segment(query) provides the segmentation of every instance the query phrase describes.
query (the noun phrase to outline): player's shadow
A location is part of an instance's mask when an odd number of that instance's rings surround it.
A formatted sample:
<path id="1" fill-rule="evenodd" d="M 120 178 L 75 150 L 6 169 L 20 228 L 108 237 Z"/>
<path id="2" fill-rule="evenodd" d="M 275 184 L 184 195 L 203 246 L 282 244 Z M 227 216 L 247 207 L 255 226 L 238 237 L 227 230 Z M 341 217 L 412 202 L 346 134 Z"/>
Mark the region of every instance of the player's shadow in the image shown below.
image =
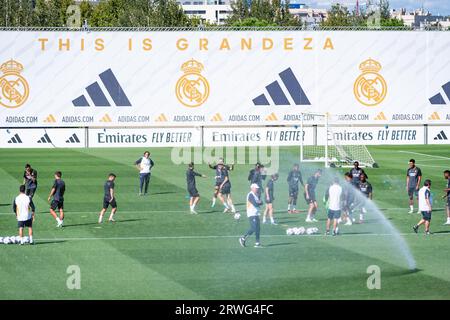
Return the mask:
<path id="1" fill-rule="evenodd" d="M 450 234 L 450 231 L 436 231 L 438 232 L 433 232 L 433 234 Z"/>
<path id="2" fill-rule="evenodd" d="M 160 192 L 150 193 L 150 195 L 160 195 L 171 194 L 175 194 L 179 192 L 171 191 L 163 191 L 165 192 Z"/>
<path id="3" fill-rule="evenodd" d="M 10 204 L 0 204 L 0 207 L 5 207 L 10 206 Z"/>
<path id="4" fill-rule="evenodd" d="M 64 225 L 63 229 L 64 228 L 65 229 L 67 228 L 78 227 L 84 226 L 97 225 L 99 224 L 97 222 L 94 222 L 90 223 L 76 224 Z"/>
<path id="5" fill-rule="evenodd" d="M 36 241 L 34 244 L 34 246 L 48 245 L 53 244 L 57 244 L 67 242 L 66 240 L 47 240 L 45 241 Z"/>
<path id="6" fill-rule="evenodd" d="M 349 235 L 370 235 L 374 233 L 369 232 L 345 232 L 345 231 L 341 233 L 342 236 Z"/>
<path id="7" fill-rule="evenodd" d="M 295 244 L 296 243 L 290 243 L 284 242 L 286 243 L 276 243 L 263 245 L 266 247 L 272 247 L 283 246 L 287 246 Z"/>
<path id="8" fill-rule="evenodd" d="M 136 222 L 145 220 L 147 219 L 127 219 L 125 220 L 118 220 L 112 223 L 113 224 L 117 224 L 131 222 Z"/>

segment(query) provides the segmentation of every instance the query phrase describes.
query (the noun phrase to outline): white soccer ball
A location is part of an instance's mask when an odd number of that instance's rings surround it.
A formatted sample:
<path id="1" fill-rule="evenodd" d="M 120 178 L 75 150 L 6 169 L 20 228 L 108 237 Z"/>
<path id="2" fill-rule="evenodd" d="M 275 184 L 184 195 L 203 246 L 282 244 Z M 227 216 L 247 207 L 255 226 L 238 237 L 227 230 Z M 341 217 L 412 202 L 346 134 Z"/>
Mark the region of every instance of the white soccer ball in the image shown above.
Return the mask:
<path id="1" fill-rule="evenodd" d="M 15 238 L 15 242 L 18 243 L 22 242 L 21 241 L 21 240 L 20 236 L 16 236 Z"/>
<path id="2" fill-rule="evenodd" d="M 235 213 L 234 218 L 236 220 L 240 220 L 241 216 L 240 213 L 236 212 L 238 213 Z"/>
<path id="3" fill-rule="evenodd" d="M 289 228 L 286 230 L 286 234 L 289 235 L 293 235 L 294 233 L 294 232 L 293 228 Z"/>
<path id="4" fill-rule="evenodd" d="M 23 239 L 24 243 L 29 243 L 30 241 L 28 236 L 25 236 Z"/>
<path id="5" fill-rule="evenodd" d="M 309 236 L 310 235 L 314 234 L 314 229 L 312 228 L 308 228 L 307 230 L 306 228 L 306 232 Z"/>
<path id="6" fill-rule="evenodd" d="M 296 228 L 298 227 L 294 228 L 294 231 L 295 235 L 300 235 L 300 228 Z"/>
<path id="7" fill-rule="evenodd" d="M 299 235 L 304 235 L 306 231 L 307 230 L 303 227 L 298 228 L 299 230 Z"/>
<path id="8" fill-rule="evenodd" d="M 0 237 L 0 244 L 3 244 L 3 237 Z"/>
<path id="9" fill-rule="evenodd" d="M 9 244 L 10 242 L 10 238 L 9 237 L 5 237 L 3 240 L 4 245 L 5 244 Z"/>
<path id="10" fill-rule="evenodd" d="M 16 244 L 16 240 L 15 236 L 13 236 L 8 239 L 10 239 L 10 243 L 12 244 Z"/>

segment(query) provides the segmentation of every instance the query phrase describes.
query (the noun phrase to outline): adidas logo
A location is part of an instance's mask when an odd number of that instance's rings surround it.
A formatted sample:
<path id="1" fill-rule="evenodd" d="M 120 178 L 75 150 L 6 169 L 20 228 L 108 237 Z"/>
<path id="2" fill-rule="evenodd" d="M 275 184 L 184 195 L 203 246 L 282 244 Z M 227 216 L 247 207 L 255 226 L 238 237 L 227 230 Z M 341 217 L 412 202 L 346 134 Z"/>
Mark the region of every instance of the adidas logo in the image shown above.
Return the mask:
<path id="1" fill-rule="evenodd" d="M 448 140 L 448 138 L 443 130 L 433 139 L 436 140 Z"/>
<path id="2" fill-rule="evenodd" d="M 107 123 L 113 122 L 112 121 L 111 117 L 107 114 L 106 114 L 101 118 L 100 122 Z"/>
<path id="3" fill-rule="evenodd" d="M 374 120 L 379 121 L 387 120 L 387 118 L 384 113 L 385 112 L 380 112 L 375 118 Z"/>
<path id="4" fill-rule="evenodd" d="M 19 135 L 17 134 L 15 134 L 8 142 L 8 144 L 19 144 L 23 143 Z"/>
<path id="5" fill-rule="evenodd" d="M 42 143 L 44 144 L 48 143 L 52 143 L 51 139 L 50 138 L 47 133 L 36 142 L 40 144 Z"/>
<path id="6" fill-rule="evenodd" d="M 49 115 L 44 121 L 44 123 L 56 123 L 56 119 L 53 115 Z"/>
<path id="7" fill-rule="evenodd" d="M 79 143 L 80 143 L 80 141 L 77 135 L 75 134 L 73 134 L 67 141 L 66 139 L 66 143 L 70 144 Z"/>
<path id="8" fill-rule="evenodd" d="M 216 113 L 211 119 L 212 122 L 221 122 L 223 121 L 222 117 L 220 113 Z"/>
<path id="9" fill-rule="evenodd" d="M 437 112 L 433 112 L 435 113 L 432 113 L 428 119 L 429 120 L 431 121 L 436 120 L 441 120 L 441 119 L 438 113 Z"/>
<path id="10" fill-rule="evenodd" d="M 275 113 L 271 113 L 266 119 L 266 121 L 278 121 L 278 119 Z"/>
<path id="11" fill-rule="evenodd" d="M 130 107 L 131 104 L 128 98 L 111 69 L 109 69 L 99 75 L 100 78 L 104 86 L 108 92 L 116 107 Z M 110 107 L 111 105 L 108 99 L 100 86 L 99 82 L 95 82 L 86 88 L 88 94 L 93 103 L 97 107 Z M 82 95 L 71 102 L 76 107 L 91 107 L 85 95 Z"/>
<path id="12" fill-rule="evenodd" d="M 296 105 L 311 105 L 309 100 L 296 77 L 291 68 L 288 68 L 279 74 L 280 77 L 289 94 Z M 291 105 L 291 104 L 284 92 L 278 81 L 275 81 L 265 87 L 267 91 L 275 105 L 280 106 L 284 105 L 285 106 Z M 265 94 L 261 94 L 261 95 L 252 100 L 255 106 L 266 106 L 271 105 Z"/>
<path id="13" fill-rule="evenodd" d="M 155 121 L 158 122 L 167 122 L 168 120 L 166 116 L 164 115 L 166 114 L 161 114 L 161 115 L 157 117 Z"/>
<path id="14" fill-rule="evenodd" d="M 433 105 L 445 105 L 446 103 L 442 94 L 440 93 L 437 94 L 429 99 L 430 103 Z M 442 88 L 448 99 L 450 100 L 450 82 L 449 82 L 442 86 Z"/>

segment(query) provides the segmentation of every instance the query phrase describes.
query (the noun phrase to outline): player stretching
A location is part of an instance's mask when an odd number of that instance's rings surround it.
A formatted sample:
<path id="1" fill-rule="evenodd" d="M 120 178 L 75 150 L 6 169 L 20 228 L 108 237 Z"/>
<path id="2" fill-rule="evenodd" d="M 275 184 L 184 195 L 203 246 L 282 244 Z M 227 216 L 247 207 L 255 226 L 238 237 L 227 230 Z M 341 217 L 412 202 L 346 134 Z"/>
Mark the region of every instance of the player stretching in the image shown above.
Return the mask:
<path id="1" fill-rule="evenodd" d="M 271 175 L 271 179 L 269 180 L 265 189 L 266 208 L 265 209 L 263 217 L 263 225 L 264 223 L 265 225 L 267 216 L 269 216 L 272 225 L 277 225 L 275 222 L 273 215 L 274 210 L 273 206 L 274 196 L 274 183 L 278 180 L 279 176 L 277 172 L 276 174 Z"/>
<path id="2" fill-rule="evenodd" d="M 193 214 L 198 214 L 195 210 L 196 205 L 197 205 L 200 199 L 200 196 L 198 191 L 196 187 L 196 182 L 195 177 L 197 176 L 205 178 L 207 177 L 194 171 L 194 163 L 191 162 L 188 166 L 188 170 L 186 171 L 187 189 L 188 192 L 190 196 L 190 213 Z"/>
<path id="3" fill-rule="evenodd" d="M 450 225 L 450 170 L 446 170 L 445 172 L 444 170 L 444 177 L 447 181 L 447 186 L 444 190 L 446 193 L 443 198 L 447 200 L 446 208 L 447 216 L 447 220 L 445 224 L 443 225 Z"/>
<path id="4" fill-rule="evenodd" d="M 51 202 L 50 212 L 57 222 L 57 227 L 62 227 L 64 220 L 64 204 L 65 182 L 61 179 L 62 175 L 61 171 L 57 171 L 54 175 L 55 179 L 54 183 L 48 198 L 48 201 Z M 59 218 L 55 211 L 57 208 L 59 211 Z"/>
<path id="5" fill-rule="evenodd" d="M 149 151 L 145 151 L 143 156 L 134 163 L 139 171 L 140 183 L 139 194 L 140 196 L 145 195 L 147 195 L 148 191 L 149 184 L 151 176 L 151 169 L 153 168 L 154 164 L 153 160 L 150 157 L 150 153 Z"/>
<path id="6" fill-rule="evenodd" d="M 251 184 L 251 192 L 248 193 L 247 198 L 247 215 L 249 219 L 250 224 L 250 228 L 245 235 L 238 239 L 242 247 L 245 247 L 247 238 L 254 233 L 256 237 L 255 248 L 261 247 L 260 240 L 260 207 L 262 203 L 258 195 L 258 191 L 259 187 L 257 184 Z"/>
<path id="7" fill-rule="evenodd" d="M 430 189 L 431 187 L 431 180 L 425 180 L 424 185 L 419 191 L 418 196 L 418 203 L 419 209 L 422 214 L 422 218 L 418 224 L 413 227 L 414 232 L 417 233 L 419 228 L 422 224 L 425 224 L 425 231 L 426 235 L 430 235 L 430 227 L 432 211 L 432 202 Z"/>
<path id="8" fill-rule="evenodd" d="M 262 184 L 262 180 L 266 180 L 266 176 L 264 172 L 264 166 L 258 162 L 258 163 L 255 164 L 255 168 L 249 171 L 248 181 L 252 184 L 257 184 L 258 188 L 257 193 L 258 193 L 258 197 L 260 197 L 263 190 Z"/>
<path id="9" fill-rule="evenodd" d="M 409 198 L 410 214 L 414 212 L 414 196 L 415 194 L 417 198 L 417 194 L 420 187 L 420 183 L 422 178 L 422 174 L 421 169 L 416 166 L 415 164 L 415 160 L 411 159 L 409 162 L 409 167 L 407 171 L 406 180 L 406 187 Z M 420 211 L 420 210 L 416 211 L 419 215 Z"/>
<path id="10" fill-rule="evenodd" d="M 28 229 L 29 238 L 29 242 L 32 246 L 34 244 L 33 239 L 33 234 L 32 225 L 35 218 L 35 213 L 30 214 L 31 205 L 31 201 L 30 197 L 25 194 L 26 189 L 25 185 L 21 185 L 19 189 L 20 193 L 15 199 L 13 205 L 13 210 L 16 216 L 18 222 L 20 245 L 24 244 L 23 230 L 26 226 Z"/>
<path id="11" fill-rule="evenodd" d="M 231 196 L 231 184 L 229 176 L 228 166 L 224 165 L 221 165 L 221 176 L 223 177 L 223 181 L 219 187 L 219 193 L 218 195 L 223 204 L 225 208 L 224 213 L 228 212 L 231 210 L 232 213 L 236 213 L 236 210 L 233 203 Z"/>
<path id="12" fill-rule="evenodd" d="M 361 174 L 365 173 L 363 169 L 359 167 L 359 162 L 357 161 L 354 162 L 354 166 L 350 171 L 351 176 L 352 174 L 352 185 L 357 188 L 359 187 L 360 179 Z"/>
<path id="13" fill-rule="evenodd" d="M 299 181 L 304 188 L 304 184 L 301 173 L 299 169 L 299 164 L 294 164 L 293 169 L 289 172 L 287 180 L 289 187 L 288 211 L 288 213 L 298 213 L 297 209 L 296 208 L 298 196 L 299 186 Z"/>
<path id="14" fill-rule="evenodd" d="M 330 229 L 331 221 L 333 221 L 333 236 L 336 236 L 338 233 L 338 219 L 340 219 L 341 213 L 341 197 L 343 192 L 342 188 L 339 184 L 339 179 L 335 178 L 332 185 L 330 186 L 325 195 L 325 200 L 328 201 L 328 217 L 326 225 L 326 235 L 330 235 Z"/>
<path id="15" fill-rule="evenodd" d="M 372 200 L 373 194 L 373 190 L 372 186 L 367 180 L 367 175 L 363 172 L 360 177 L 359 189 L 362 194 L 368 199 Z M 361 210 L 359 218 L 359 223 L 363 224 L 364 220 L 364 216 L 367 212 L 366 207 L 365 209 L 364 202 L 367 200 L 363 200 L 361 204 Z"/>
<path id="16" fill-rule="evenodd" d="M 219 158 L 218 164 L 214 165 L 208 164 L 209 168 L 215 170 L 215 184 L 211 208 L 215 207 L 216 201 L 219 193 L 220 185 L 224 182 L 220 180 L 222 173 L 219 167 L 219 166 L 223 166 L 229 171 L 233 170 L 233 165 L 228 165 L 224 164 L 224 162 L 223 158 Z"/>
<path id="17" fill-rule="evenodd" d="M 317 186 L 319 178 L 321 177 L 322 170 L 318 169 L 314 174 L 314 175 L 308 178 L 307 183 L 305 186 L 305 191 L 304 196 L 307 203 L 309 205 L 307 217 L 305 221 L 308 222 L 315 222 L 319 221 L 315 219 L 315 215 L 318 208 L 318 204 L 317 203 L 315 190 Z"/>
<path id="18" fill-rule="evenodd" d="M 352 225 L 354 221 L 353 215 L 354 199 L 354 189 L 352 185 L 352 174 L 348 172 L 344 175 L 345 181 L 343 187 L 343 214 L 342 221 L 345 222 L 345 225 Z"/>
<path id="19" fill-rule="evenodd" d="M 35 215 L 36 208 L 35 207 L 33 200 L 37 187 L 37 172 L 36 170 L 32 168 L 30 164 L 26 164 L 24 174 L 24 184 L 26 188 L 26 192 L 25 193 L 30 199 L 30 206 L 32 210 L 33 215 Z"/>
<path id="20" fill-rule="evenodd" d="M 103 221 L 103 217 L 109 206 L 111 205 L 112 208 L 111 213 L 109 217 L 109 222 L 115 222 L 114 217 L 115 214 L 117 210 L 117 205 L 114 191 L 116 175 L 112 173 L 110 173 L 106 182 L 104 186 L 104 192 L 103 207 L 101 211 L 99 217 L 98 222 L 100 225 Z"/>

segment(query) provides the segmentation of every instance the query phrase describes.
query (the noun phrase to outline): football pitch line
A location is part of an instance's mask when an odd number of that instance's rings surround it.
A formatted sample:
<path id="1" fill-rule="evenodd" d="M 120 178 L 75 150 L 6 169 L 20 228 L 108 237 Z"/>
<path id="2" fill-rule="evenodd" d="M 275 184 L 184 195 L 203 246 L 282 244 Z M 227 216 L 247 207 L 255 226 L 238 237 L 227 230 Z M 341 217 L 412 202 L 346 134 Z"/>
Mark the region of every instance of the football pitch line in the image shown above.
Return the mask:
<path id="1" fill-rule="evenodd" d="M 153 240 L 197 240 L 220 239 L 228 239 L 233 238 L 238 239 L 243 235 L 210 235 L 208 236 L 163 236 L 119 237 L 85 237 L 51 238 L 40 238 L 36 239 L 37 243 L 41 242 L 60 241 L 100 241 L 130 241 Z M 300 239 L 299 238 L 311 237 L 332 238 L 332 236 L 323 234 L 307 235 L 300 235 L 300 236 L 281 234 L 276 235 L 272 234 L 266 235 L 262 234 L 261 238 L 282 238 L 287 237 Z M 336 238 L 347 237 L 387 237 L 394 236 L 394 234 L 382 233 L 368 233 L 354 234 L 356 233 L 348 234 L 342 233 Z M 450 236 L 450 230 L 449 233 L 435 233 L 430 236 Z M 420 235 L 413 233 L 400 233 L 401 236 L 420 236 Z"/>
<path id="2" fill-rule="evenodd" d="M 403 153 L 417 155 L 428 157 L 439 159 L 450 160 L 450 158 L 448 157 L 432 155 L 421 153 L 414 152 L 408 151 L 398 151 L 399 153 Z"/>

